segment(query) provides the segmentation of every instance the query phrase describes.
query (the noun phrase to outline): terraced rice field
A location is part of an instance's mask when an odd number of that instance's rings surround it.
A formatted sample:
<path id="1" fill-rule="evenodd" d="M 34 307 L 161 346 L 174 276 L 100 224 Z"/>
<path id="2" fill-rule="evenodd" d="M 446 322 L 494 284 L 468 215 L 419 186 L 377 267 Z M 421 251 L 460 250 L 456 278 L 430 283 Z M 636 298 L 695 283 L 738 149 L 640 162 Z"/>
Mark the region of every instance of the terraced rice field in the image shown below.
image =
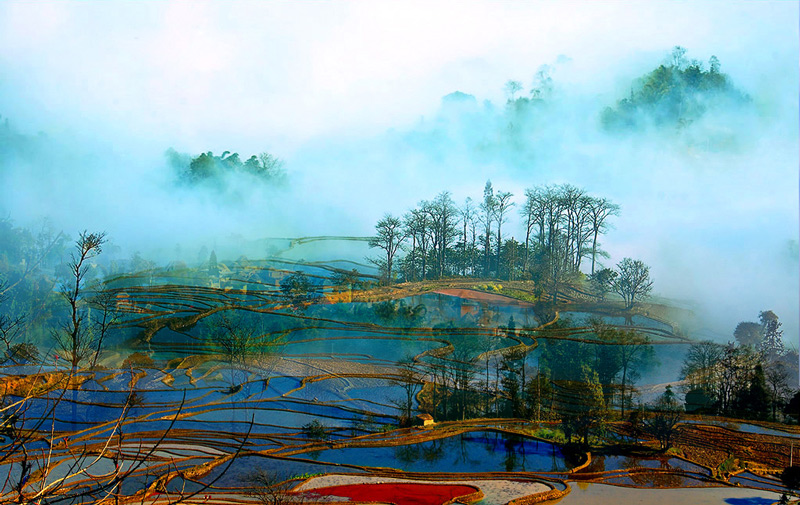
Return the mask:
<path id="1" fill-rule="evenodd" d="M 425 291 L 401 286 L 393 293 L 384 288 L 361 292 L 330 288 L 326 266 L 304 266 L 311 279 L 317 279 L 318 291 L 312 298 L 294 299 L 279 289 L 279 280 L 295 265 L 251 264 L 231 266 L 219 287 L 187 272 L 166 271 L 115 279 L 111 284 L 122 319 L 115 339 L 101 355 L 101 368 L 72 372 L 64 361 L 51 351 L 44 363 L 4 366 L 0 383 L 12 421 L 3 421 L 6 452 L 0 461 L 0 475 L 7 475 L 2 492 L 3 502 L 86 503 L 244 503 L 263 499 L 265 477 L 274 491 L 291 502 L 337 500 L 407 503 L 442 503 L 456 499 L 492 504 L 523 503 L 563 497 L 576 485 L 591 482 L 641 488 L 720 487 L 712 477 L 715 454 L 741 452 L 743 447 L 764 447 L 763 466 L 784 464 L 786 438 L 767 431 L 715 436 L 724 428 L 688 423 L 678 438 L 694 462 L 677 457 L 566 454 L 560 445 L 535 437 L 536 429 L 553 426 L 500 417 L 439 422 L 427 427 L 397 428 L 408 391 L 399 361 L 415 364 L 420 383 L 429 383 L 455 362 L 476 364 L 478 378 L 492 370 L 503 349 L 524 349 L 534 357 L 542 335 L 537 332 L 561 316 L 574 322 L 545 337 L 579 342 L 591 337 L 584 312 L 543 317 L 533 305 L 454 286 Z M 632 324 L 664 349 L 684 345 L 668 323 L 637 315 Z M 414 310 L 385 321 L 376 316 L 376 303 L 395 298 Z M 740 486 L 773 490 L 781 487 L 773 480 L 748 473 L 736 481 Z M 417 412 L 423 393 L 436 395 L 437 389 L 412 390 L 410 409 Z M 493 386 L 488 379 L 483 393 L 488 409 Z M 458 417 L 455 395 L 451 411 Z"/>

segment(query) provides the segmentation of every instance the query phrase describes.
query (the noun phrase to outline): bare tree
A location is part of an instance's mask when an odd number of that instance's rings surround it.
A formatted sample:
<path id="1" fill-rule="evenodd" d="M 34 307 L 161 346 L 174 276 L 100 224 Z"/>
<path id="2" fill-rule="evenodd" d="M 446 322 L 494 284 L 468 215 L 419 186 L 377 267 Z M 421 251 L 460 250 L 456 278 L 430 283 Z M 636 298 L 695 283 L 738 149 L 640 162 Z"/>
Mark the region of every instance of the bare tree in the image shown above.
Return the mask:
<path id="1" fill-rule="evenodd" d="M 447 261 L 447 250 L 453 241 L 457 233 L 456 222 L 456 214 L 457 210 L 450 196 L 450 193 L 445 191 L 439 194 L 433 202 L 423 208 L 425 212 L 429 215 L 431 223 L 431 232 L 432 241 L 431 245 L 434 253 L 436 276 L 440 278 L 444 275 Z"/>
<path id="2" fill-rule="evenodd" d="M 370 239 L 369 244 L 370 247 L 376 247 L 384 250 L 386 254 L 386 260 L 371 260 L 381 268 L 385 269 L 387 282 L 391 283 L 393 279 L 393 264 L 395 256 L 405 238 L 400 219 L 397 218 L 387 213 L 376 225 L 376 236 Z"/>
<path id="3" fill-rule="evenodd" d="M 123 446 L 123 427 L 128 420 L 136 396 L 132 386 L 117 418 L 96 426 L 100 437 L 96 442 L 71 445 L 69 439 L 56 434 L 56 411 L 64 397 L 74 376 L 70 373 L 57 374 L 58 380 L 43 389 L 35 381 L 19 390 L 13 401 L 0 409 L 4 421 L 0 446 L 0 462 L 9 472 L 0 495 L 0 503 L 120 503 L 124 498 L 120 489 L 124 481 L 135 474 L 152 458 L 181 415 L 185 401 L 185 394 L 168 425 L 153 443 L 131 451 L 133 445 Z M 109 469 L 108 460 L 113 464 Z"/>
<path id="4" fill-rule="evenodd" d="M 259 167 L 262 173 L 269 178 L 278 182 L 283 182 L 286 178 L 286 173 L 283 160 L 267 152 L 264 152 L 258 155 L 258 161 L 261 163 Z"/>
<path id="5" fill-rule="evenodd" d="M 552 260 L 564 263 L 560 268 L 566 272 L 574 272 L 579 271 L 583 257 L 592 256 L 592 274 L 595 269 L 596 257 L 598 253 L 598 236 L 608 228 L 607 220 L 610 216 L 618 214 L 620 208 L 605 199 L 598 199 L 587 195 L 583 189 L 567 184 L 555 187 L 550 186 L 526 189 L 526 202 L 521 211 L 526 227 L 526 251 L 531 249 L 534 234 L 540 252 Z M 526 252 L 525 267 L 527 268 L 528 260 Z"/>
<path id="6" fill-rule="evenodd" d="M 415 396 L 423 384 L 422 378 L 412 357 L 407 357 L 397 362 L 398 370 L 398 377 L 391 381 L 403 388 L 404 396 L 401 400 L 392 402 L 403 412 L 406 419 L 410 422 L 413 407 L 413 403 Z"/>
<path id="7" fill-rule="evenodd" d="M 708 394 L 712 394 L 716 388 L 718 380 L 718 364 L 723 354 L 723 347 L 719 344 L 708 340 L 691 345 L 688 350 L 681 371 L 681 379 L 687 381 L 690 389 L 700 388 Z"/>
<path id="8" fill-rule="evenodd" d="M 280 478 L 277 473 L 268 471 L 263 469 L 260 469 L 248 475 L 242 480 L 251 487 L 248 494 L 256 499 L 259 504 L 266 505 L 290 505 L 301 504 L 305 501 L 303 495 L 290 492 L 286 485 L 286 481 Z"/>
<path id="9" fill-rule="evenodd" d="M 607 220 L 612 216 L 619 215 L 619 206 L 602 197 L 601 199 L 593 199 L 589 207 L 589 215 L 592 237 L 592 263 L 591 274 L 595 273 L 598 239 L 598 235 L 608 227 Z"/>
<path id="10" fill-rule="evenodd" d="M 514 101 L 517 93 L 523 89 L 522 83 L 518 81 L 510 80 L 504 85 L 504 89 L 507 94 L 510 101 Z"/>
<path id="11" fill-rule="evenodd" d="M 544 227 L 543 221 L 544 217 L 542 201 L 542 193 L 540 188 L 530 188 L 525 190 L 526 200 L 524 205 L 520 210 L 521 215 L 525 220 L 525 228 L 526 232 L 525 241 L 525 253 L 523 263 L 523 269 L 527 271 L 529 262 L 529 253 L 531 246 L 531 236 L 535 225 L 538 226 L 541 231 Z"/>
<path id="12" fill-rule="evenodd" d="M 95 346 L 95 351 L 91 366 L 94 368 L 97 364 L 98 357 L 102 348 L 103 342 L 111 329 L 118 321 L 118 314 L 116 306 L 117 299 L 114 292 L 103 288 L 97 291 L 95 295 L 89 300 L 89 304 L 99 315 L 94 318 L 92 322 L 94 333 L 97 336 Z"/>
<path id="13" fill-rule="evenodd" d="M 14 359 L 15 349 L 19 344 L 15 343 L 18 338 L 21 334 L 24 327 L 25 318 L 22 316 L 10 316 L 6 314 L 0 314 L 0 342 L 5 348 L 6 359 Z M 0 283 L 0 305 L 6 301 L 6 297 L 4 289 L 5 283 Z"/>
<path id="14" fill-rule="evenodd" d="M 210 338 L 221 350 L 223 355 L 229 366 L 231 375 L 230 382 L 231 386 L 230 391 L 242 388 L 236 384 L 236 371 L 244 368 L 250 355 L 254 352 L 257 342 L 257 332 L 254 326 L 236 315 L 221 314 L 213 320 L 208 322 L 210 329 Z"/>
<path id="15" fill-rule="evenodd" d="M 494 222 L 496 209 L 496 201 L 493 188 L 490 180 L 486 182 L 484 190 L 484 199 L 480 206 L 482 213 L 480 218 L 484 228 L 484 268 L 483 275 L 488 277 L 490 269 L 490 261 L 489 263 L 492 223 Z"/>
<path id="16" fill-rule="evenodd" d="M 791 391 L 788 384 L 789 373 L 785 365 L 780 362 L 776 362 L 766 372 L 766 381 L 769 387 L 770 401 L 772 408 L 772 420 L 777 421 L 776 417 L 777 407 L 785 401 Z"/>
<path id="17" fill-rule="evenodd" d="M 507 219 L 506 213 L 515 204 L 511 200 L 513 194 L 509 192 L 498 192 L 495 197 L 495 219 L 497 223 L 497 276 L 500 277 L 500 265 L 502 237 L 501 230 L 502 225 Z"/>
<path id="18" fill-rule="evenodd" d="M 468 225 L 472 224 L 474 227 L 475 213 L 475 208 L 471 198 L 467 197 L 462 208 L 460 210 L 460 215 L 462 219 L 463 228 L 462 241 L 463 239 L 462 248 L 462 269 L 461 271 L 462 275 L 466 275 L 467 269 L 470 263 L 468 260 L 467 249 L 468 239 L 467 237 Z"/>
<path id="19" fill-rule="evenodd" d="M 426 207 L 430 204 L 424 201 L 420 203 L 421 208 L 417 209 L 413 209 L 405 215 L 403 232 L 405 236 L 411 239 L 411 252 L 406 259 L 406 263 L 411 271 L 406 273 L 406 279 L 414 281 L 418 280 L 417 269 L 420 268 L 420 273 L 419 278 L 424 279 L 426 274 L 427 266 L 427 258 L 431 223 Z"/>
<path id="20" fill-rule="evenodd" d="M 104 232 L 90 233 L 83 230 L 75 244 L 76 250 L 72 255 L 69 264 L 70 278 L 64 282 L 61 291 L 61 296 L 68 302 L 70 313 L 70 319 L 62 325 L 61 330 L 55 332 L 56 343 L 66 358 L 70 361 L 73 373 L 77 370 L 80 363 L 88 357 L 91 351 L 92 337 L 92 330 L 87 321 L 86 305 L 83 295 L 83 290 L 90 260 L 101 253 L 103 245 L 106 241 Z"/>
<path id="21" fill-rule="evenodd" d="M 649 267 L 640 260 L 634 260 L 630 258 L 625 258 L 617 265 L 618 271 L 618 276 L 614 282 L 614 289 L 624 300 L 626 309 L 632 308 L 637 298 L 646 298 L 652 290 L 653 281 L 649 278 Z"/>
<path id="22" fill-rule="evenodd" d="M 750 347 L 737 347 L 732 342 L 723 348 L 717 365 L 718 371 L 718 377 L 716 393 L 720 413 L 729 414 L 734 410 L 737 398 L 747 391 L 751 384 L 756 365 L 760 365 L 763 358 L 761 354 L 754 352 Z"/>
<path id="23" fill-rule="evenodd" d="M 562 258 L 564 270 L 574 271 L 578 261 L 575 252 L 577 248 L 577 239 L 580 234 L 578 224 L 581 209 L 578 204 L 581 202 L 584 196 L 584 190 L 568 184 L 564 184 L 559 189 L 559 194 L 560 206 L 562 210 L 561 220 L 563 221 L 563 233 L 566 251 Z"/>

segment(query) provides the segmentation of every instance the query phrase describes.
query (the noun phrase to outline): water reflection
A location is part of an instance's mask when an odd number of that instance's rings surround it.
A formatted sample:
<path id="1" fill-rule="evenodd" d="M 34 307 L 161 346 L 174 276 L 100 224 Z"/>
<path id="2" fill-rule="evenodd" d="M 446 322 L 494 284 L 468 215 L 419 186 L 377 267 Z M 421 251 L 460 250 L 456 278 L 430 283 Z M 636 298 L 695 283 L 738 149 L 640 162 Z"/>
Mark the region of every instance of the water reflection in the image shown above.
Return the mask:
<path id="1" fill-rule="evenodd" d="M 323 451 L 319 461 L 338 463 L 356 463 L 366 466 L 388 466 L 408 471 L 460 472 L 513 471 L 562 472 L 570 468 L 559 448 L 555 445 L 516 435 L 492 431 L 479 431 L 466 433 L 432 441 L 392 447 L 356 448 L 346 448 Z"/>

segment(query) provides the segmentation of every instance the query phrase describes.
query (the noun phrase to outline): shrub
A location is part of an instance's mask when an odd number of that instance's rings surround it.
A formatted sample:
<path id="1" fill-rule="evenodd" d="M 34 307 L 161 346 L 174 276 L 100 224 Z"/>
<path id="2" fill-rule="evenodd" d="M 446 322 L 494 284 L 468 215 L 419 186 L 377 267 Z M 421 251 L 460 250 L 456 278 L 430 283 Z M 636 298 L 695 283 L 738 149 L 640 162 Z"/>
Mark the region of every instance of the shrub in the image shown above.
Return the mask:
<path id="1" fill-rule="evenodd" d="M 302 427 L 303 434 L 308 438 L 316 440 L 325 440 L 329 438 L 329 434 L 328 434 L 324 425 L 318 420 L 315 420 L 307 424 Z"/>
<path id="2" fill-rule="evenodd" d="M 153 367 L 154 363 L 153 359 L 146 355 L 138 352 L 135 352 L 130 355 L 123 361 L 122 366 L 123 368 L 140 367 Z"/>
<path id="3" fill-rule="evenodd" d="M 29 343 L 20 343 L 12 346 L 6 353 L 6 360 L 10 360 L 16 363 L 21 363 L 26 362 L 31 363 L 35 363 L 39 361 L 39 351 L 36 345 Z"/>
<path id="4" fill-rule="evenodd" d="M 792 490 L 800 489 L 800 466 L 795 465 L 786 468 L 781 475 L 781 480 L 786 487 Z"/>

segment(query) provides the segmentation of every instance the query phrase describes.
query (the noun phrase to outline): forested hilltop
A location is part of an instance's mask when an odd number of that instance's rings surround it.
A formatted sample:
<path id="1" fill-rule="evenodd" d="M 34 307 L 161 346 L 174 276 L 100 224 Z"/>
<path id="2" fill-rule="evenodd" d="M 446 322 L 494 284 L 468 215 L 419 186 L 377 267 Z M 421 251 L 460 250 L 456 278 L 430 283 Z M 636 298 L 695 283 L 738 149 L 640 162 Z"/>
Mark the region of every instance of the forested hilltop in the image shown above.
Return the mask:
<path id="1" fill-rule="evenodd" d="M 609 256 L 601 247 L 600 238 L 612 227 L 611 219 L 620 213 L 620 207 L 606 198 L 592 196 L 583 189 L 570 185 L 534 187 L 525 190 L 525 202 L 517 210 L 523 228 L 520 234 L 524 239 L 519 241 L 514 238 L 515 232 L 503 227 L 510 219 L 516 205 L 510 191 L 495 191 L 491 181 L 487 181 L 478 204 L 469 196 L 459 207 L 446 190 L 432 200 L 420 202 L 419 206 L 400 217 L 387 214 L 376 225 L 376 234 L 369 246 L 383 250 L 383 256 L 372 259 L 387 282 L 435 279 L 450 276 L 460 276 L 535 281 L 539 291 L 550 285 L 557 294 L 560 283 L 583 278 L 582 265 L 587 270 L 598 292 L 604 294 L 614 287 L 625 297 L 631 307 L 636 298 L 648 295 L 652 285 L 647 266 L 640 261 L 627 258 L 620 264 L 621 280 L 613 270 L 598 267 L 598 259 Z"/>
<path id="2" fill-rule="evenodd" d="M 456 284 L 533 303 L 540 315 L 575 310 L 569 306 L 579 297 L 581 310 L 623 316 L 628 327 L 612 328 L 599 317 L 590 318 L 577 332 L 566 317 L 536 331 L 510 320 L 505 330 L 521 337 L 531 332 L 541 339 L 541 353 L 536 370 L 527 372 L 527 350 L 508 351 L 497 364 L 502 407 L 481 397 L 474 363 L 442 361 L 442 367 L 453 366 L 452 375 L 463 382 L 453 399 L 462 407 L 456 418 L 498 415 L 560 419 L 568 441 L 574 432 L 586 443 L 590 433 L 601 432 L 605 423 L 614 417 L 613 404 L 624 417 L 639 400 L 634 384 L 640 374 L 656 366 L 652 337 L 632 322 L 635 315 L 655 316 L 657 307 L 642 305 L 654 289 L 649 267 L 642 260 L 625 257 L 614 268 L 602 266 L 602 260 L 609 257 L 600 242 L 622 210 L 617 204 L 572 185 L 536 186 L 524 190 L 525 200 L 517 209 L 511 192 L 496 190 L 488 180 L 478 204 L 469 197 L 458 206 L 446 190 L 398 217 L 386 213 L 377 223 L 370 245 L 381 253 L 368 259 L 378 267 L 383 283 L 408 293 L 420 281 L 447 287 L 457 279 L 475 279 L 472 284 Z M 740 322 L 727 345 L 708 340 L 689 345 L 674 392 L 670 387 L 652 408 L 665 414 L 645 427 L 667 447 L 683 411 L 773 421 L 794 417 L 800 393 L 792 396 L 791 379 L 796 372 L 797 348 L 785 348 L 779 318 L 771 309 L 759 313 L 760 322 Z M 419 319 L 419 308 L 388 300 L 375 308 L 375 315 L 387 323 L 402 325 Z M 550 387 L 573 388 L 572 393 L 586 400 L 579 405 L 558 405 L 565 401 Z M 426 407 L 436 418 L 454 418 L 446 403 Z M 522 228 L 507 226 L 512 214 L 517 212 Z M 448 390 L 445 370 L 438 386 Z M 559 340 L 567 334 L 575 341 Z M 398 364 L 410 370 L 409 363 Z"/>
<path id="3" fill-rule="evenodd" d="M 754 98 L 739 88 L 733 78 L 723 72 L 722 61 L 711 55 L 706 63 L 688 56 L 688 50 L 677 45 L 662 62 L 620 86 L 624 91 L 604 94 L 600 99 L 567 93 L 569 84 L 560 81 L 560 73 L 568 71 L 570 60 L 565 57 L 538 67 L 529 83 L 519 80 L 508 80 L 502 87 L 505 97 L 504 103 L 493 102 L 461 90 L 452 92 L 442 98 L 439 112 L 408 131 L 393 134 L 402 145 L 426 154 L 435 160 L 453 149 L 466 149 L 472 159 L 486 163 L 497 161 L 517 166 L 520 172 L 544 162 L 565 150 L 573 150 L 576 144 L 597 135 L 598 142 L 623 139 L 652 140 L 678 150 L 688 147 L 705 152 L 732 152 L 747 139 L 747 130 L 730 120 L 737 117 L 742 124 L 749 122 L 756 110 Z"/>
<path id="4" fill-rule="evenodd" d="M 652 125 L 661 128 L 683 128 L 707 114 L 712 114 L 722 109 L 742 106 L 750 102 L 749 97 L 734 87 L 729 77 L 721 71 L 721 64 L 716 56 L 711 56 L 706 67 L 700 60 L 686 58 L 686 49 L 677 46 L 673 51 L 669 63 L 663 64 L 651 72 L 643 76 L 632 84 L 629 97 L 621 99 L 614 105 L 604 109 L 601 115 L 602 126 L 611 131 L 636 131 Z"/>
<path id="5" fill-rule="evenodd" d="M 251 156 L 243 162 L 238 153 L 224 152 L 217 157 L 210 151 L 196 156 L 180 153 L 171 148 L 166 151 L 165 156 L 176 177 L 179 184 L 190 186 L 205 185 L 215 187 L 225 187 L 228 178 L 238 175 L 252 176 L 254 183 L 266 184 L 279 187 L 286 184 L 287 178 L 283 160 L 267 152 Z"/>
<path id="6" fill-rule="evenodd" d="M 588 115 L 596 119 L 587 124 L 564 125 L 565 115 L 571 108 L 570 98 L 561 94 L 558 73 L 560 66 L 568 64 L 561 60 L 539 67 L 527 89 L 521 81 L 509 80 L 503 86 L 506 98 L 505 103 L 495 104 L 461 91 L 455 91 L 443 97 L 440 110 L 432 117 L 407 130 L 391 130 L 379 142 L 398 147 L 401 157 L 411 152 L 442 161 L 442 153 L 463 151 L 479 163 L 490 162 L 524 166 L 541 162 L 552 148 L 568 149 L 560 130 L 578 128 L 580 136 L 589 133 L 585 128 L 596 129 L 611 135 L 645 133 L 652 127 L 658 130 L 692 132 L 698 123 L 710 119 L 724 123 L 726 115 L 752 109 L 752 98 L 736 87 L 732 79 L 722 71 L 720 61 L 712 55 L 707 65 L 695 59 L 687 59 L 687 49 L 675 47 L 667 61 L 633 81 L 628 95 L 612 104 L 592 103 Z M 213 151 L 191 154 L 170 147 L 164 154 L 167 177 L 175 186 L 194 191 L 230 191 L 234 196 L 248 193 L 258 188 L 287 188 L 289 177 L 284 159 L 271 152 L 242 155 L 228 150 L 216 155 Z M 60 143 L 43 132 L 35 135 L 19 131 L 6 116 L 0 125 L 0 166 L 10 167 L 14 164 L 34 165 L 36 173 L 51 176 L 58 165 L 66 162 L 88 165 L 96 163 L 97 153 L 76 151 L 74 146 Z M 686 138 L 690 144 L 726 149 L 736 144 L 738 132 L 719 128 L 716 124 L 712 130 L 699 132 L 699 138 Z"/>

